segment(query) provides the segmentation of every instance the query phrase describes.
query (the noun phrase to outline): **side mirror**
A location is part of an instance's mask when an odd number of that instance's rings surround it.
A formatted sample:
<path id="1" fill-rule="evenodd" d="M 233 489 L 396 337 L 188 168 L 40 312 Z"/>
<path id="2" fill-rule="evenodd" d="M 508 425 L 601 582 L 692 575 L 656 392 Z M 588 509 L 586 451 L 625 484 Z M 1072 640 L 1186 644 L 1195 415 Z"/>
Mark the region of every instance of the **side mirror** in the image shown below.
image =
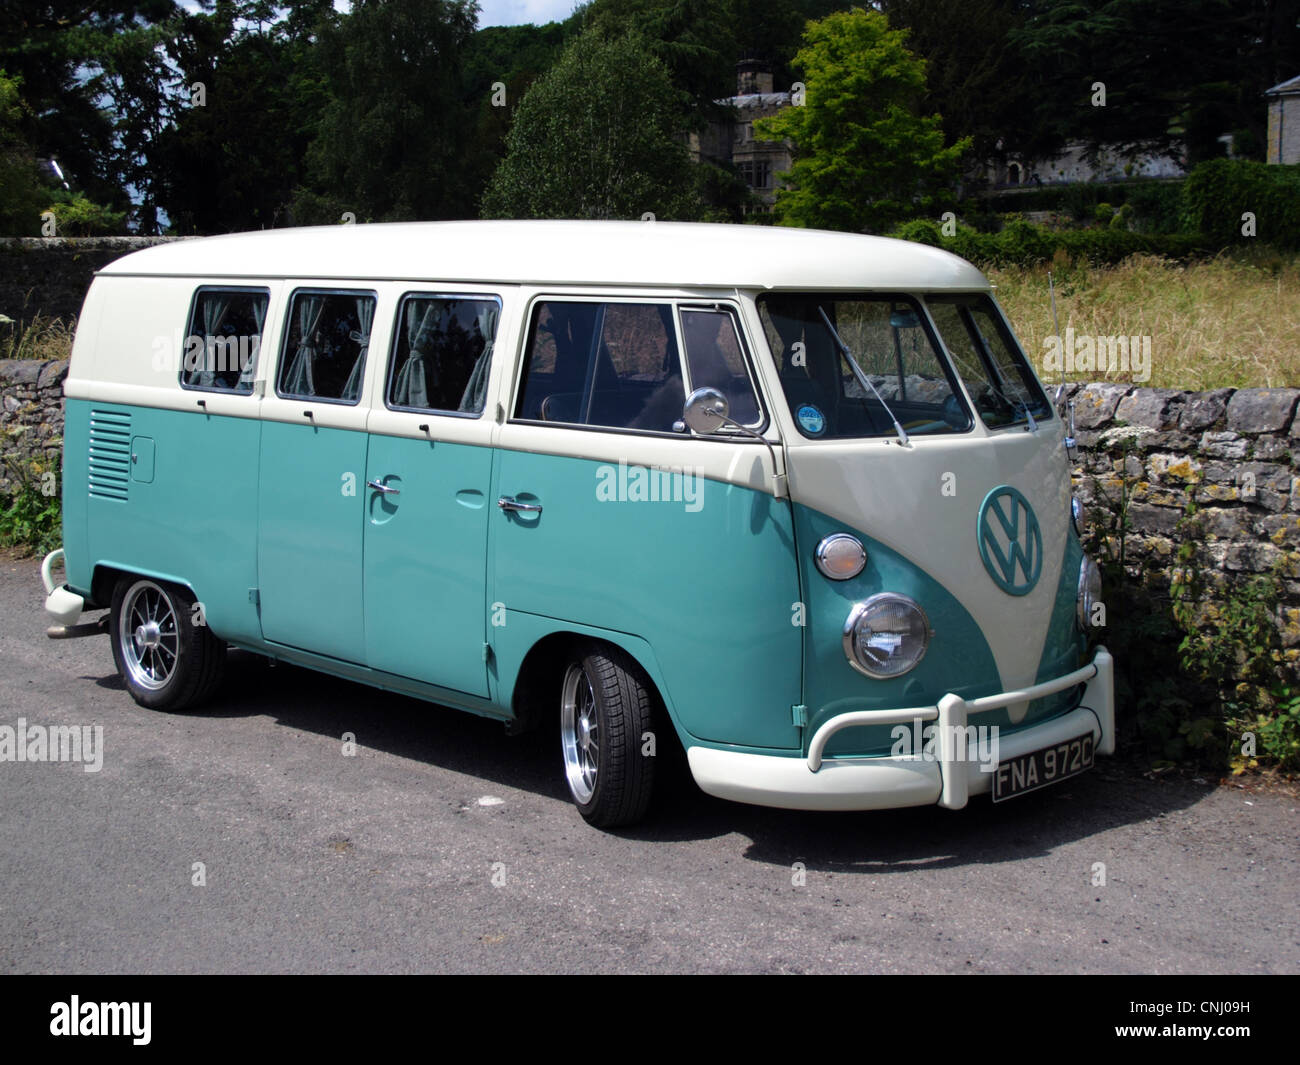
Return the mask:
<path id="1" fill-rule="evenodd" d="M 692 392 L 685 402 L 682 419 L 687 427 L 697 434 L 708 435 L 715 433 L 723 424 L 729 421 L 729 403 L 725 395 L 716 388 L 702 387 Z"/>

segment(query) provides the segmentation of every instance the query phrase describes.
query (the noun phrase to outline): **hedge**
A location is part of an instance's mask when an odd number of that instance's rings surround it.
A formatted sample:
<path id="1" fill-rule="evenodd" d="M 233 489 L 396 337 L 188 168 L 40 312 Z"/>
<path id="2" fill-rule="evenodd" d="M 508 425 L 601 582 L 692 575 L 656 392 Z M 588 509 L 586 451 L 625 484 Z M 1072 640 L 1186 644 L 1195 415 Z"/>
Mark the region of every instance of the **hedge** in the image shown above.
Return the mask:
<path id="1" fill-rule="evenodd" d="M 1246 213 L 1254 214 L 1255 239 L 1279 247 L 1300 249 L 1300 166 L 1271 165 L 1247 160 L 1217 159 L 1196 166 L 1184 182 L 1182 200 L 1182 222 L 1186 228 L 1203 234 L 1218 247 L 1233 244 L 1249 238 L 1242 233 Z"/>
<path id="2" fill-rule="evenodd" d="M 1115 264 L 1135 254 L 1155 255 L 1173 259 L 1185 259 L 1209 253 L 1214 249 L 1202 236 L 1186 234 L 1151 234 L 1111 228 L 1056 231 L 1021 220 L 1013 221 L 996 233 L 982 233 L 960 224 L 952 236 L 944 236 L 939 225 L 928 220 L 914 220 L 897 228 L 891 235 L 897 238 L 940 247 L 973 262 L 1001 265 L 1027 265 L 1052 260 L 1060 250 L 1073 262 L 1087 262 L 1095 264 Z"/>

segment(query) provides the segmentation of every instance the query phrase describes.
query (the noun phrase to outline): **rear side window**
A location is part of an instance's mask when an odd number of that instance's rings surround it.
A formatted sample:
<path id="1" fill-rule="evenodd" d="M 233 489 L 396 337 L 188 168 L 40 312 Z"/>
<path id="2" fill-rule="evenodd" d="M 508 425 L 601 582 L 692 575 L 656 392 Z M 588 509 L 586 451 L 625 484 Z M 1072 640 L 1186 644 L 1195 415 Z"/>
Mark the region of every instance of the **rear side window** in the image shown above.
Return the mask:
<path id="1" fill-rule="evenodd" d="M 251 394 L 269 301 L 269 292 L 259 289 L 205 288 L 197 290 L 192 304 L 181 361 L 180 382 L 184 388 Z"/>
<path id="2" fill-rule="evenodd" d="M 394 354 L 390 363 L 386 402 L 389 408 L 479 415 L 483 410 L 488 374 L 499 315 L 499 302 L 490 298 L 408 295 L 399 307 L 394 340 Z"/>
<path id="3" fill-rule="evenodd" d="M 285 345 L 280 362 L 276 391 L 282 396 L 354 404 L 359 401 L 376 302 L 374 292 L 296 291 L 290 303 Z"/>
<path id="4" fill-rule="evenodd" d="M 644 431 L 671 432 L 674 421 L 681 418 L 685 395 L 671 304 L 546 301 L 534 305 L 524 379 L 514 417 L 565 424 L 599 426 Z"/>

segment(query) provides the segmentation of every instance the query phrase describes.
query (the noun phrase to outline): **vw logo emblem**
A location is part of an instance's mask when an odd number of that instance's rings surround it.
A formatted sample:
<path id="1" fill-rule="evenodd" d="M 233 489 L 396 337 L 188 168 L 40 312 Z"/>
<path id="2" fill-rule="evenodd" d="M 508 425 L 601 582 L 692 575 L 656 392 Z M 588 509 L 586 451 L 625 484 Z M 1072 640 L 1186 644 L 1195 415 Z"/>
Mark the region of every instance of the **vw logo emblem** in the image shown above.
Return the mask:
<path id="1" fill-rule="evenodd" d="M 1026 595 L 1034 588 L 1040 576 L 1042 563 L 1042 537 L 1038 522 L 1027 499 L 1014 487 L 1003 485 L 992 490 L 982 503 L 978 518 L 978 540 L 981 559 L 992 580 L 1006 593 L 1016 596 Z"/>

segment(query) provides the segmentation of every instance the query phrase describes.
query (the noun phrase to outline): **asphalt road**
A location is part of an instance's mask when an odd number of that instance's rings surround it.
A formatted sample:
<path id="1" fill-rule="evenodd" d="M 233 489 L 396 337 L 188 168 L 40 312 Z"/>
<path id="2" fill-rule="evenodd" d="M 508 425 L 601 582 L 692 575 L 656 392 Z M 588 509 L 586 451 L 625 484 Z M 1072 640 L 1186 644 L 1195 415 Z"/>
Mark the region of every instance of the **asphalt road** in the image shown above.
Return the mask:
<path id="1" fill-rule="evenodd" d="M 566 799 L 557 746 L 542 738 L 508 738 L 499 724 L 237 653 L 217 702 L 199 712 L 170 716 L 138 708 L 117 680 L 107 637 L 49 642 L 36 562 L 0 560 L 0 725 L 102 725 L 105 749 L 99 773 L 68 763 L 0 761 L 0 972 L 756 972 L 1272 973 L 1300 971 L 1300 804 L 1293 795 L 1146 777 L 1130 766 L 1108 761 L 1086 776 L 996 807 L 983 797 L 961 813 L 934 809 L 831 815 L 766 810 L 707 798 L 687 780 L 675 781 L 654 823 L 615 835 L 588 829 Z M 357 754 L 343 755 L 343 733 L 356 734 Z M 1093 886 L 1095 862 L 1105 864 L 1105 886 Z"/>

